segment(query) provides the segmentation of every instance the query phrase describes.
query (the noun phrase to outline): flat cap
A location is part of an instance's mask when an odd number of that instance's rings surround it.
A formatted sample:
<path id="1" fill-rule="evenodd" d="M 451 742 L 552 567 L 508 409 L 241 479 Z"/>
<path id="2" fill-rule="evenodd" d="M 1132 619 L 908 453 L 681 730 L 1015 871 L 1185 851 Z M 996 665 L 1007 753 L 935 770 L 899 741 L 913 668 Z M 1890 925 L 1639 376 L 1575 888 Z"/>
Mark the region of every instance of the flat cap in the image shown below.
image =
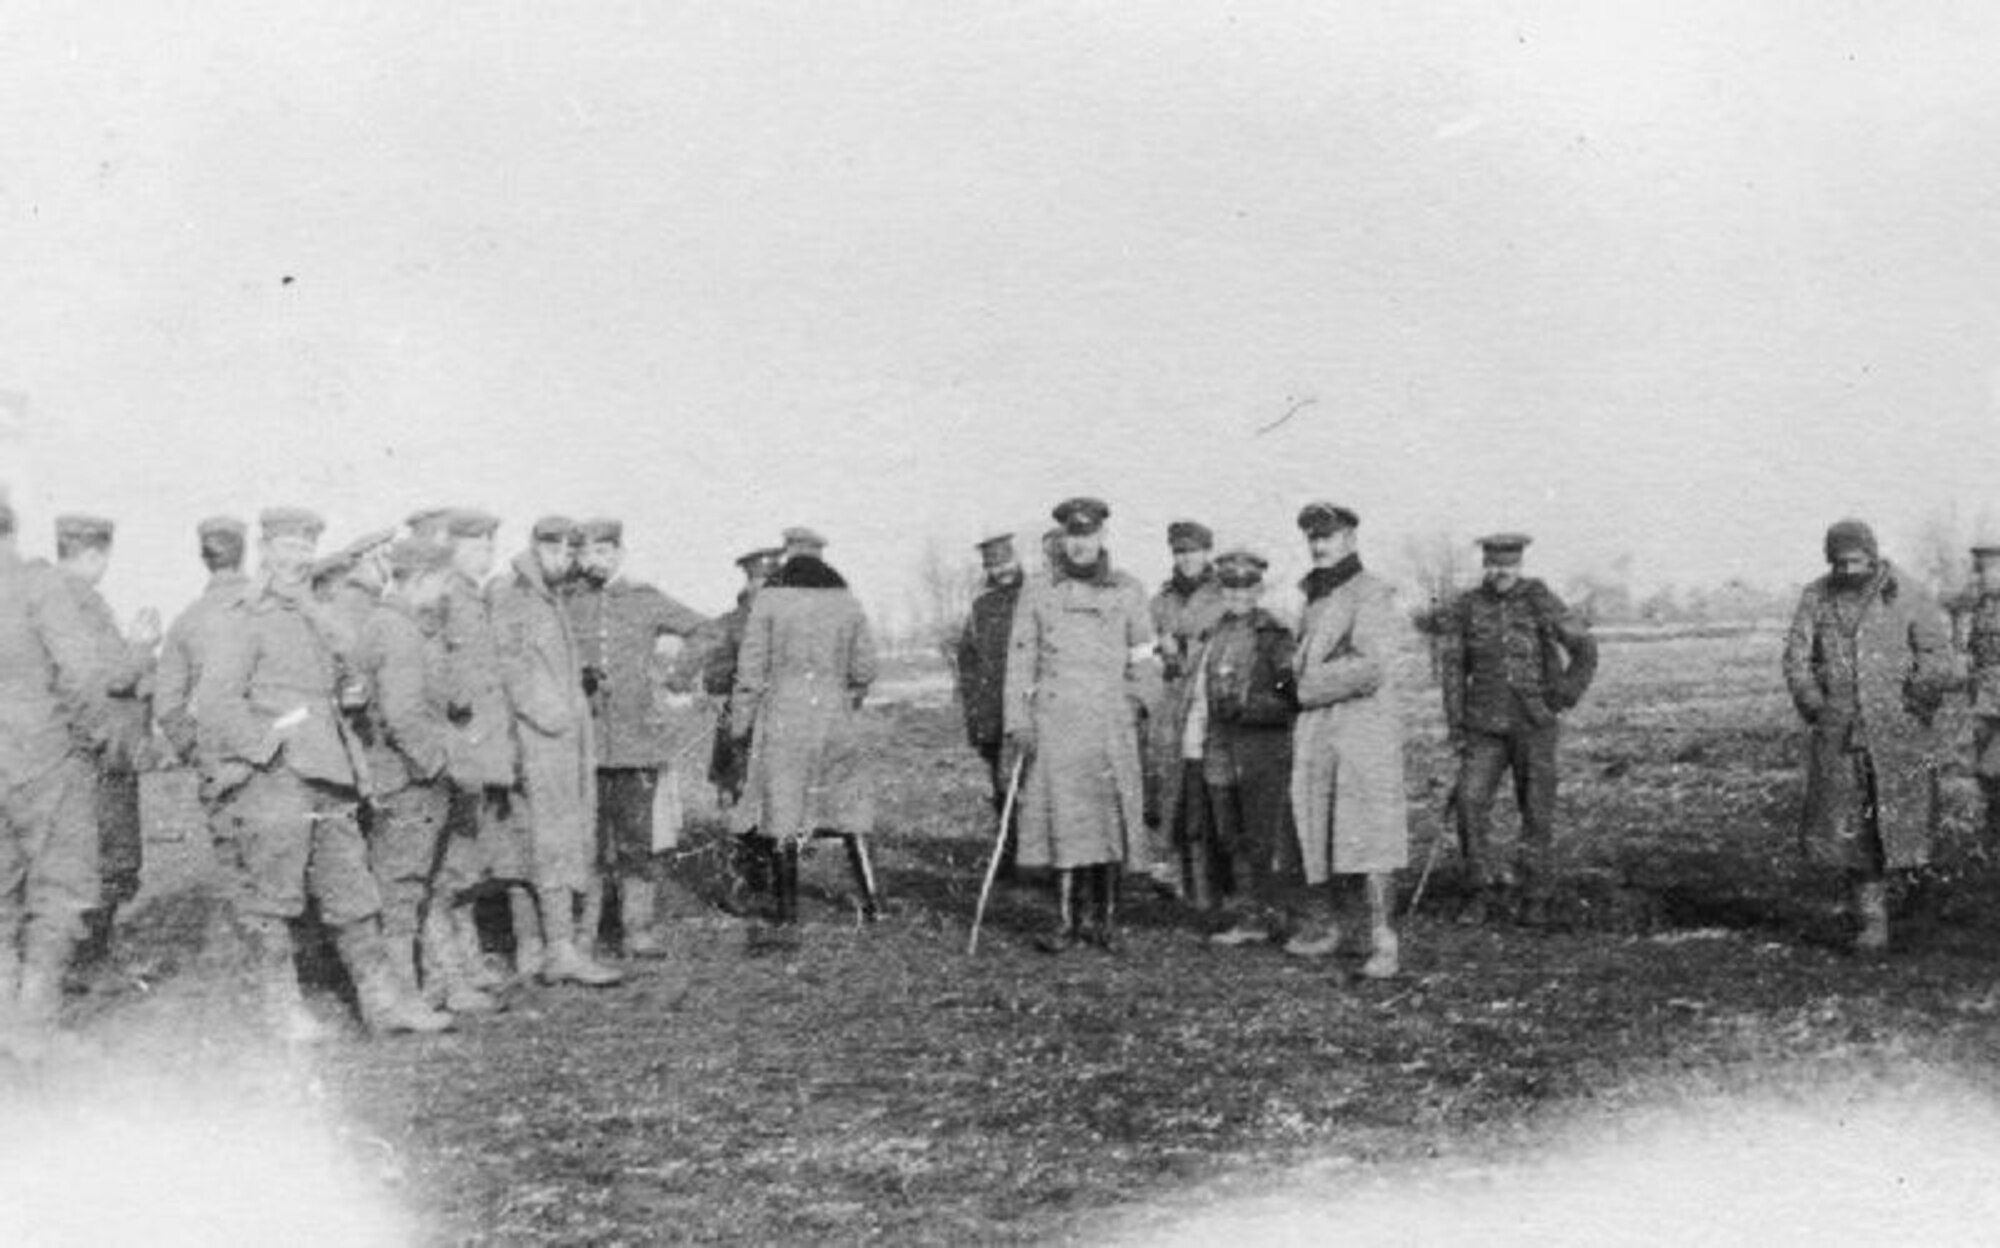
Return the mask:
<path id="1" fill-rule="evenodd" d="M 453 509 L 448 507 L 426 507 L 410 514 L 404 522 L 412 535 L 435 537 L 442 535 Z"/>
<path id="2" fill-rule="evenodd" d="M 448 545 L 433 538 L 410 536 L 394 542 L 388 550 L 387 557 L 392 574 L 406 578 L 429 572 L 447 570 L 452 565 L 452 552 Z"/>
<path id="3" fill-rule="evenodd" d="M 828 545 L 827 539 L 813 529 L 803 526 L 793 526 L 784 530 L 781 536 L 786 545 L 806 550 L 822 550 Z"/>
<path id="4" fill-rule="evenodd" d="M 767 570 L 777 565 L 782 555 L 782 550 L 775 547 L 763 547 L 744 553 L 733 562 L 747 572 L 760 567 Z"/>
<path id="5" fill-rule="evenodd" d="M 623 527 L 621 520 L 605 517 L 596 517 L 585 520 L 576 526 L 579 540 L 586 543 L 600 542 L 617 545 L 622 544 Z"/>
<path id="6" fill-rule="evenodd" d="M 1266 558 L 1254 551 L 1240 547 L 1231 549 L 1216 557 L 1215 564 L 1217 578 L 1221 585 L 1232 588 L 1245 588 L 1259 585 L 1269 565 Z"/>
<path id="7" fill-rule="evenodd" d="M 1505 564 L 1520 562 L 1524 548 L 1532 542 L 1531 536 L 1517 532 L 1497 532 L 1477 538 L 1474 543 L 1482 549 L 1485 562 Z"/>
<path id="8" fill-rule="evenodd" d="M 1845 553 L 1859 551 L 1874 559 L 1879 553 L 1875 535 L 1871 527 L 1864 521 L 1852 517 L 1835 522 L 1826 530 L 1823 546 L 1825 558 L 1830 562 Z"/>
<path id="9" fill-rule="evenodd" d="M 539 542 L 569 542 L 580 536 L 582 530 L 571 518 L 558 514 L 544 515 L 534 522 L 531 529 L 532 540 Z"/>
<path id="10" fill-rule="evenodd" d="M 233 537 L 240 540 L 246 536 L 247 527 L 244 521 L 232 516 L 219 515 L 206 518 L 199 522 L 196 529 L 198 538 Z"/>
<path id="11" fill-rule="evenodd" d="M 56 516 L 55 529 L 58 540 L 89 542 L 108 544 L 112 539 L 116 527 L 112 520 L 98 516 L 69 513 Z"/>
<path id="12" fill-rule="evenodd" d="M 456 508 L 449 512 L 445 521 L 445 530 L 451 537 L 475 538 L 492 536 L 500 525 L 499 518 L 487 512 L 472 508 Z"/>
<path id="13" fill-rule="evenodd" d="M 1053 509 L 1052 516 L 1067 534 L 1086 535 L 1098 531 L 1111 513 L 1109 505 L 1099 499 L 1088 497 L 1076 497 L 1064 501 Z"/>
<path id="14" fill-rule="evenodd" d="M 287 536 L 302 537 L 316 541 L 324 531 L 325 523 L 319 514 L 307 508 L 288 506 L 277 506 L 264 509 L 259 516 L 260 532 L 265 539 Z"/>
<path id="15" fill-rule="evenodd" d="M 1197 550 L 1209 550 L 1213 548 L 1214 539 L 1212 530 L 1199 522 L 1188 520 L 1178 520 L 1170 523 L 1167 532 L 1167 539 L 1171 550 L 1176 553 Z"/>
<path id="16" fill-rule="evenodd" d="M 1298 514 L 1296 522 L 1299 529 L 1309 537 L 1323 536 L 1344 529 L 1357 529 L 1360 521 L 1357 513 L 1346 507 L 1323 501 L 1316 501 L 1304 505 Z"/>

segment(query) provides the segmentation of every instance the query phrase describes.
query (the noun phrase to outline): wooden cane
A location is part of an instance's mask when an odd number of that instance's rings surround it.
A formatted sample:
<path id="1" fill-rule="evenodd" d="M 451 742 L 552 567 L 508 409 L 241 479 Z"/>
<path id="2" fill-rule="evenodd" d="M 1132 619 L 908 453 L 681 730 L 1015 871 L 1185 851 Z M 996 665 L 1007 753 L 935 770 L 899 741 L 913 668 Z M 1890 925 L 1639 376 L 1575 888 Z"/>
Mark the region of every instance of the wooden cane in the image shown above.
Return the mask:
<path id="1" fill-rule="evenodd" d="M 1004 851 L 1012 814 L 1016 803 L 1026 759 L 1025 751 L 1015 759 L 999 822 L 999 831 L 977 903 L 967 949 L 968 957 L 975 954 L 983 917 Z"/>
<path id="2" fill-rule="evenodd" d="M 1423 897 L 1427 883 L 1438 860 L 1447 831 L 1441 829 L 1438 835 L 1434 838 L 1424 866 L 1405 913 L 1408 918 L 1414 918 Z M 1448 823 L 1455 817 L 1460 799 L 1459 787 L 1455 783 L 1445 805 L 1445 819 Z"/>

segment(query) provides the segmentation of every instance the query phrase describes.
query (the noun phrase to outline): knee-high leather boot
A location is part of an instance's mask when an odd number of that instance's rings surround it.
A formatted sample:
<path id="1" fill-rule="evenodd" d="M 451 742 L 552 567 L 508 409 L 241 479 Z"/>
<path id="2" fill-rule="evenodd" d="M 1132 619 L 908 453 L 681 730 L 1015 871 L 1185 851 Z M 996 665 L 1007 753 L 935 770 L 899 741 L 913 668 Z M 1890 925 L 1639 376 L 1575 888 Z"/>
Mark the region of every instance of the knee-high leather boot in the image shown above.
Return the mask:
<path id="1" fill-rule="evenodd" d="M 1080 938 L 1076 892 L 1076 869 L 1062 869 L 1057 872 L 1057 892 L 1058 912 L 1056 925 L 1053 930 L 1036 939 L 1036 947 L 1044 953 L 1061 954 L 1073 948 Z"/>

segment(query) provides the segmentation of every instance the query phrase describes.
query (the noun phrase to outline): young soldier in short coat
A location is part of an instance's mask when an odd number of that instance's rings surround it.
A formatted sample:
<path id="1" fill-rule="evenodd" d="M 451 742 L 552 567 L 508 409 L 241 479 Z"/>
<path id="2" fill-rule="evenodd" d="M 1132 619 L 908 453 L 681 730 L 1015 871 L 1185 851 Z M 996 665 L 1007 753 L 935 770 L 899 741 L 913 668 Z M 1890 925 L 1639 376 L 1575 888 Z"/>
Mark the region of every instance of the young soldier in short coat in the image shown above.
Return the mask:
<path id="1" fill-rule="evenodd" d="M 1000 762 L 1005 735 L 1005 679 L 1010 633 L 1024 578 L 1011 534 L 996 534 L 977 543 L 985 575 L 985 588 L 974 598 L 955 653 L 956 685 L 968 741 L 987 767 L 992 808 L 997 816 L 1004 810 L 1009 779 Z M 1000 879 L 1014 879 L 1018 846 L 1018 819 L 1013 819 L 1003 838 L 999 870 Z"/>
<path id="2" fill-rule="evenodd" d="M 1822 547 L 1830 570 L 1803 590 L 1783 651 L 1783 672 L 1794 704 L 1808 727 L 1807 771 L 1801 833 L 1809 855 L 1844 872 L 1860 923 L 1854 946 L 1860 952 L 1882 952 L 1889 944 L 1885 873 L 1926 863 L 1939 817 L 1939 775 L 1945 743 L 1934 719 L 1947 690 L 1958 683 L 1945 615 L 1921 586 L 1881 557 L 1871 528 L 1850 518 L 1829 527 Z"/>
<path id="3" fill-rule="evenodd" d="M 121 629 L 112 610 L 97 588 L 108 569 L 114 533 L 113 521 L 99 517 L 68 515 L 56 518 L 57 565 L 98 650 L 106 673 L 110 734 L 97 759 L 100 901 L 85 917 L 87 936 L 78 953 L 79 961 L 96 961 L 108 957 L 117 909 L 138 895 L 143 865 L 143 841 L 140 817 L 140 773 L 148 763 L 153 682 L 160 631 L 156 612 L 140 611 L 129 632 Z"/>
<path id="4" fill-rule="evenodd" d="M 55 1027 L 64 969 L 82 929 L 81 915 L 99 903 L 93 755 L 109 734 L 104 655 L 59 573 L 43 561 L 24 561 L 17 552 L 14 511 L 0 500 L 0 1050 L 37 1051 Z"/>
<path id="5" fill-rule="evenodd" d="M 1358 875 L 1364 878 L 1371 940 L 1362 975 L 1372 978 L 1392 977 L 1399 969 L 1398 940 L 1392 924 L 1394 872 L 1407 865 L 1407 808 L 1403 783 L 1403 727 L 1394 663 L 1406 640 L 1406 623 L 1389 585 L 1363 568 L 1357 544 L 1359 517 L 1350 509 L 1323 502 L 1306 505 L 1297 518 L 1314 563 L 1303 585 L 1306 601 L 1293 667 L 1300 713 L 1294 725 L 1292 803 L 1308 888 L 1326 887 L 1317 931 L 1300 932 L 1285 948 L 1296 956 L 1331 956 L 1340 944 L 1332 897 L 1334 876 Z"/>
<path id="6" fill-rule="evenodd" d="M 667 952 L 657 927 L 653 813 L 659 783 L 679 783 L 667 721 L 657 694 L 655 674 L 660 644 L 683 645 L 707 624 L 705 617 L 651 585 L 623 575 L 622 523 L 614 518 L 584 520 L 577 528 L 576 570 L 564 587 L 564 598 L 582 666 L 581 681 L 594 724 L 599 819 L 595 830 L 597 859 L 615 885 L 625 954 L 650 958 Z"/>
<path id="7" fill-rule="evenodd" d="M 1028 756 L 1019 802 L 1020 866 L 1056 869 L 1059 913 L 1056 929 L 1038 943 L 1046 952 L 1061 953 L 1085 938 L 1116 948 L 1115 905 L 1120 868 L 1144 869 L 1146 856 L 1135 667 L 1152 659 L 1153 635 L 1143 586 L 1133 577 L 1113 568 L 1102 538 L 1110 507 L 1095 498 L 1074 498 L 1053 511 L 1065 534 L 1051 579 L 1026 585 L 1014 617 L 1005 684 L 1008 747 Z M 1077 885 L 1078 872 L 1087 872 L 1096 905 L 1088 927 L 1081 920 Z"/>
<path id="8" fill-rule="evenodd" d="M 233 884 L 238 921 L 255 960 L 267 1017 L 286 1040 L 318 1039 L 320 1028 L 303 1009 L 293 965 L 289 923 L 302 916 L 309 898 L 335 934 L 337 947 L 355 985 L 364 1020 L 376 1031 L 442 1031 L 451 1021 L 413 997 L 391 968 L 377 920 L 380 904 L 357 816 L 370 784 L 361 748 L 348 732 L 342 700 L 342 662 L 337 621 L 311 596 L 309 573 L 322 520 L 301 508 L 272 508 L 261 514 L 261 572 L 219 625 L 195 696 L 202 753 L 216 788 L 228 802 L 218 853 Z"/>
<path id="9" fill-rule="evenodd" d="M 1441 682 L 1449 739 L 1459 760 L 1456 797 L 1460 839 L 1473 891 L 1465 916 L 1477 922 L 1485 918 L 1496 876 L 1490 848 L 1491 806 L 1503 774 L 1511 771 L 1521 815 L 1520 873 L 1524 903 L 1520 918 L 1531 927 L 1547 924 L 1553 885 L 1553 840 L 1557 798 L 1558 716 L 1579 702 L 1594 677 L 1598 651 L 1586 625 L 1543 582 L 1521 576 L 1522 553 L 1530 537 L 1505 532 L 1478 539 L 1483 552 L 1483 583 L 1460 597 L 1451 610 L 1441 655 Z"/>
<path id="10" fill-rule="evenodd" d="M 1145 754 L 1146 803 L 1154 878 L 1172 892 L 1189 896 L 1204 910 L 1214 903 L 1213 846 L 1201 769 L 1182 766 L 1180 728 L 1184 721 L 1194 656 L 1222 613 L 1221 596 L 1212 565 L 1213 534 L 1207 526 L 1192 520 L 1175 520 L 1166 530 L 1174 571 L 1148 603 L 1160 664 L 1160 680 L 1147 708 Z"/>
<path id="11" fill-rule="evenodd" d="M 1220 618 L 1192 659 L 1182 729 L 1184 766 L 1202 771 L 1216 848 L 1235 890 L 1227 905 L 1234 921 L 1210 938 L 1215 945 L 1230 946 L 1268 941 L 1279 929 L 1281 902 L 1277 876 L 1283 838 L 1290 834 L 1290 783 L 1293 764 L 1292 725 L 1297 711 L 1293 632 L 1258 604 L 1268 561 L 1256 552 L 1240 549 L 1224 552 L 1213 564 L 1223 604 Z"/>

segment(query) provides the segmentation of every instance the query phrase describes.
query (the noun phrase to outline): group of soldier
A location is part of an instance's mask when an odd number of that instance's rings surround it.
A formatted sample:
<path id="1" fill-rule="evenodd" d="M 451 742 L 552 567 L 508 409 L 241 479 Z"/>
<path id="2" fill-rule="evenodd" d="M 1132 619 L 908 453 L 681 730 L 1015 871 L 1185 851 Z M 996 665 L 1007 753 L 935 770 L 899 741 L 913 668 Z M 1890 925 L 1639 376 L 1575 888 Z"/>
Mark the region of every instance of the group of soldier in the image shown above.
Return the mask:
<path id="1" fill-rule="evenodd" d="M 108 954 L 116 909 L 139 892 L 139 772 L 159 762 L 196 768 L 202 812 L 268 1025 L 287 1041 L 311 1042 L 326 1031 L 302 1001 L 293 952 L 300 921 L 315 916 L 344 963 L 364 1022 L 374 1032 L 435 1032 L 457 1015 L 499 1011 L 508 977 L 483 938 L 478 903 L 508 916 L 514 976 L 603 987 L 623 978 L 594 948 L 601 930 L 619 931 L 626 956 L 658 956 L 656 797 L 677 754 L 661 693 L 675 656 L 706 658 L 708 682 L 728 694 L 711 765 L 739 813 L 746 844 L 796 885 L 796 848 L 814 780 L 819 677 L 797 678 L 822 634 L 839 642 L 839 712 L 851 714 L 874 671 L 860 612 L 808 529 L 741 560 L 749 583 L 736 611 L 715 622 L 622 573 L 622 524 L 551 516 L 535 522 L 525 547 L 495 575 L 497 517 L 474 509 L 428 509 L 322 557 L 323 519 L 304 508 L 272 507 L 258 517 L 256 574 L 245 574 L 249 525 L 228 516 L 202 521 L 195 532 L 208 586 L 162 635 L 156 613 L 140 612 L 123 632 L 97 589 L 112 556 L 114 524 L 88 515 L 57 518 L 55 564 L 21 557 L 12 510 L 0 502 L 0 767 L 5 806 L 0 848 L 0 1041 L 31 1051 L 51 1035 L 65 971 Z M 790 859 L 757 829 L 792 829 Z"/>
<path id="2" fill-rule="evenodd" d="M 515 976 L 603 987 L 623 978 L 597 954 L 599 933 L 615 929 L 627 956 L 660 955 L 656 894 L 663 772 L 687 751 L 670 741 L 662 684 L 701 685 L 720 700 L 709 765 L 737 836 L 737 880 L 769 896 L 778 929 L 796 924 L 800 847 L 819 836 L 843 839 L 869 916 L 877 895 L 864 835 L 874 819 L 858 715 L 877 668 L 867 617 L 809 529 L 739 559 L 746 580 L 734 611 L 713 621 L 623 573 L 620 523 L 546 516 L 496 576 L 496 517 L 471 509 L 430 509 L 322 558 L 320 516 L 284 506 L 260 514 L 256 575 L 244 573 L 249 526 L 221 516 L 196 527 L 209 585 L 164 633 L 150 611 L 122 630 L 97 589 L 111 559 L 113 524 L 90 516 L 59 517 L 54 565 L 19 554 L 12 509 L 0 506 L 0 1035 L 30 1045 L 52 1029 L 66 969 L 107 955 L 118 910 L 140 887 L 139 772 L 161 760 L 197 768 L 201 806 L 270 1026 L 291 1041 L 324 1034 L 302 1002 L 294 964 L 295 924 L 312 913 L 331 935 L 371 1030 L 429 1032 L 504 1005 L 477 904 L 507 915 Z M 1052 872 L 1055 917 L 1039 948 L 1118 947 L 1121 876 L 1135 873 L 1223 919 L 1208 938 L 1223 948 L 1273 942 L 1304 959 L 1337 955 L 1347 891 L 1365 900 L 1365 977 L 1400 972 L 1394 874 L 1409 864 L 1399 659 L 1411 624 L 1389 584 L 1363 567 L 1355 511 L 1314 501 L 1296 516 L 1311 564 L 1296 627 L 1261 606 L 1269 560 L 1185 519 L 1168 526 L 1173 575 L 1151 598 L 1105 549 L 1108 504 L 1084 496 L 1056 506 L 1037 574 L 1027 574 L 1008 534 L 978 543 L 986 576 L 955 655 L 968 737 L 987 765 L 1005 869 Z M 1805 588 L 1784 648 L 1784 678 L 1809 732 L 1804 830 L 1848 882 L 1859 950 L 1887 947 L 1889 873 L 1925 862 L 1938 821 L 1945 697 L 1969 688 L 1989 831 L 2000 833 L 2000 545 L 1974 548 L 1975 584 L 1954 618 L 1880 553 L 1866 524 L 1842 520 L 1826 532 L 1827 574 Z M 1482 537 L 1482 581 L 1439 612 L 1436 657 L 1457 773 L 1451 801 L 1466 867 L 1465 919 L 1551 923 L 1559 719 L 1591 686 L 1598 649 L 1584 621 L 1522 568 L 1525 534 Z M 1522 816 L 1517 858 L 1502 863 L 1490 845 L 1491 803 L 1509 773 Z"/>
<path id="3" fill-rule="evenodd" d="M 1187 519 L 1167 527 L 1174 572 L 1148 602 L 1136 579 L 1112 569 L 1101 538 L 1109 507 L 1083 497 L 1056 507 L 1039 576 L 1026 575 L 1008 534 L 979 543 L 987 585 L 974 602 L 955 654 L 967 736 L 987 764 L 995 810 L 1003 812 L 1002 869 L 1053 867 L 1058 916 L 1039 946 L 1058 953 L 1087 941 L 1114 948 L 1118 871 L 1148 871 L 1164 889 L 1224 918 L 1208 939 L 1223 947 L 1281 942 L 1285 953 L 1323 959 L 1340 951 L 1339 879 L 1360 879 L 1368 936 L 1361 975 L 1382 978 L 1399 972 L 1393 879 L 1409 858 L 1397 663 L 1410 623 L 1385 582 L 1363 569 L 1352 509 L 1316 501 L 1296 517 L 1311 561 L 1296 631 L 1259 605 L 1268 559 L 1252 549 L 1215 550 L 1211 530 Z M 1974 583 L 1953 612 L 1959 642 L 1938 603 L 1881 555 L 1866 523 L 1844 519 L 1826 533 L 1827 574 L 1805 587 L 1784 648 L 1783 675 L 1809 731 L 1802 837 L 1809 854 L 1841 872 L 1857 951 L 1887 948 L 1889 874 L 1927 862 L 1941 815 L 1940 779 L 1950 746 L 1938 714 L 1948 694 L 1968 689 L 1988 836 L 2000 841 L 2000 544 L 1973 547 Z M 1444 717 L 1457 768 L 1449 802 L 1465 867 L 1461 919 L 1480 924 L 1504 914 L 1533 929 L 1560 925 L 1553 855 L 1560 716 L 1583 698 L 1597 671 L 1598 647 L 1585 621 L 1543 582 L 1521 574 L 1526 534 L 1481 537 L 1482 579 L 1431 617 Z M 1510 775 L 1521 818 L 1517 854 L 1503 863 L 1491 845 L 1492 806 L 1502 779 Z"/>

